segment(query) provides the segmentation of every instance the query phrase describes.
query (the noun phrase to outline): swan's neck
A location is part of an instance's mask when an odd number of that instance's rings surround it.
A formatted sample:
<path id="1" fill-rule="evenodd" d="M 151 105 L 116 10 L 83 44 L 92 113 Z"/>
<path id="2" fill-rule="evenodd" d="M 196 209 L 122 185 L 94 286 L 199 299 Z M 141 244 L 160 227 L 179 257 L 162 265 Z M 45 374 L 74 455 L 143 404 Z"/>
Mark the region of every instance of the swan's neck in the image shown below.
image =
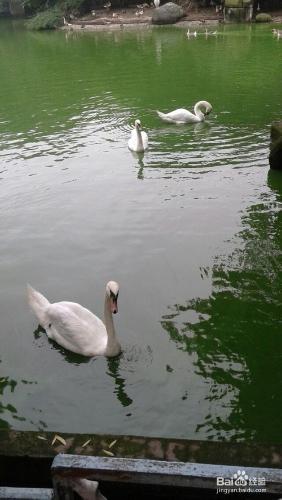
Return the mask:
<path id="1" fill-rule="evenodd" d="M 204 121 L 205 117 L 204 113 L 202 112 L 200 108 L 201 108 L 201 104 L 199 103 L 197 103 L 194 108 L 194 112 L 195 114 L 199 120 L 200 121 Z"/>
<path id="2" fill-rule="evenodd" d="M 137 126 L 135 127 L 137 139 L 137 148 L 140 149 L 144 149 L 142 137 L 141 131 L 139 127 Z"/>
<path id="3" fill-rule="evenodd" d="M 111 309 L 110 299 L 106 293 L 105 297 L 104 308 L 104 316 L 105 324 L 107 332 L 107 336 L 108 336 L 106 349 L 105 354 L 107 356 L 115 356 L 119 354 L 121 349 L 121 347 L 116 337 L 116 336 L 113 319 Z"/>

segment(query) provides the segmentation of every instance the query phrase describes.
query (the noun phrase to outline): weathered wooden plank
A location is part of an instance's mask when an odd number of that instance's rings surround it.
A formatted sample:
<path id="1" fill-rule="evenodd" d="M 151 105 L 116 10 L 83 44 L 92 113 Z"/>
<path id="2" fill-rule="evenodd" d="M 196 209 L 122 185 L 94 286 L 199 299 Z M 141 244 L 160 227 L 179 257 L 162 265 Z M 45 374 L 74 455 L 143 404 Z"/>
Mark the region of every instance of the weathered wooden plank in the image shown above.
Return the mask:
<path id="1" fill-rule="evenodd" d="M 257 478 L 264 478 L 267 491 L 267 493 L 282 493 L 282 469 L 251 467 L 231 466 L 177 462 L 171 462 L 152 460 L 146 460 L 96 457 L 90 456 L 64 455 L 60 454 L 54 460 L 52 466 L 52 474 L 55 479 L 66 479 L 72 477 L 85 477 L 94 479 L 98 481 L 113 481 L 142 484 L 205 489 L 213 490 L 217 489 L 217 477 L 232 478 L 238 471 L 243 469 L 248 477 Z"/>
<path id="2" fill-rule="evenodd" d="M 8 500 L 14 500 L 18 499 L 25 500 L 49 500 L 53 498 L 53 489 L 39 488 L 22 488 L 4 487 L 0 487 L 0 498 Z"/>

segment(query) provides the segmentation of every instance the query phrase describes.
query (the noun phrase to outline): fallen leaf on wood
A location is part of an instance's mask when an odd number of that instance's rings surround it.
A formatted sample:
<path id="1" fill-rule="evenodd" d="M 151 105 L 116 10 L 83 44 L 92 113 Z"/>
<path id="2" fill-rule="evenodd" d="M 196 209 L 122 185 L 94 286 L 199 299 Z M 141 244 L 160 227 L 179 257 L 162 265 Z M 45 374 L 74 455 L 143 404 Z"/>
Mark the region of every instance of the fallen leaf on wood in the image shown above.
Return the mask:
<path id="1" fill-rule="evenodd" d="M 115 454 L 110 451 L 106 450 L 103 449 L 103 451 L 102 449 L 103 453 L 109 456 L 113 457 L 114 455 Z"/>
<path id="2" fill-rule="evenodd" d="M 86 447 L 91 441 L 91 439 L 87 440 L 82 446 L 82 447 Z"/>
<path id="3" fill-rule="evenodd" d="M 62 444 L 66 446 L 67 443 L 66 442 L 62 437 L 56 434 L 53 439 L 52 444 L 52 445 L 57 441 L 58 441 Z"/>
<path id="4" fill-rule="evenodd" d="M 117 443 L 117 440 L 115 440 L 111 442 L 108 446 L 109 450 L 110 449 Z"/>

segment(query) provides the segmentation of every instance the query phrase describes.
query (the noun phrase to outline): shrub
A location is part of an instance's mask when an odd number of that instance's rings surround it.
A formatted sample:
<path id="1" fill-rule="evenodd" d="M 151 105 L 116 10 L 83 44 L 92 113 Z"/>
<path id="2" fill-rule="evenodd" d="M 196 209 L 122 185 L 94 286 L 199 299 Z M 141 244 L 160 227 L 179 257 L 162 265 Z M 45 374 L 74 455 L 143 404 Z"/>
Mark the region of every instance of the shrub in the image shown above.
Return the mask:
<path id="1" fill-rule="evenodd" d="M 256 15 L 255 20 L 256 22 L 260 23 L 267 22 L 271 22 L 272 20 L 272 18 L 270 14 L 264 13 L 260 13 Z"/>
<path id="2" fill-rule="evenodd" d="M 62 25 L 63 25 L 63 14 L 61 10 L 57 6 L 52 8 L 38 13 L 26 23 L 28 28 L 32 30 L 39 30 L 54 29 Z"/>

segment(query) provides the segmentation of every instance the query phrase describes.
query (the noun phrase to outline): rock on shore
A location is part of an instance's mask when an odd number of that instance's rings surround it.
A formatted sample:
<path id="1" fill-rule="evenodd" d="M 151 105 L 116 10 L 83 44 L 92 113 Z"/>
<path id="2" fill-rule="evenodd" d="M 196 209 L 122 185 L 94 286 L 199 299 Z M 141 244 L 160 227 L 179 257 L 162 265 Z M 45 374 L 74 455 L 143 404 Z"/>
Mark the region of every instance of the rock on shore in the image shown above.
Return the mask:
<path id="1" fill-rule="evenodd" d="M 172 24 L 174 23 L 184 16 L 184 12 L 182 8 L 178 5 L 172 2 L 169 2 L 157 8 L 153 11 L 152 18 L 152 23 L 155 24 Z"/>

